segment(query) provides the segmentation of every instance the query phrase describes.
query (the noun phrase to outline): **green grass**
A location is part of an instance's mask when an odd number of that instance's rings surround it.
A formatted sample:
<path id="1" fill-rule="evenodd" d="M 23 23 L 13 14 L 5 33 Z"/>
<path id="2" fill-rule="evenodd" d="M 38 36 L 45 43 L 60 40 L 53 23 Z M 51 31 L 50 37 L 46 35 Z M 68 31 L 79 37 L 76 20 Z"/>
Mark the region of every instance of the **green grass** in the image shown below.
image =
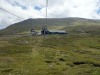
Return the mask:
<path id="1" fill-rule="evenodd" d="M 98 25 L 89 25 L 89 23 L 87 23 L 88 25 L 84 27 L 83 25 L 81 26 L 80 27 L 81 22 L 74 23 L 78 25 L 70 26 L 67 27 L 69 28 L 64 27 L 65 30 L 69 32 L 69 34 L 65 35 L 55 35 L 37 36 L 26 36 L 16 35 L 4 36 L 0 37 L 0 75 L 100 75 L 100 34 L 100 30 Z M 62 27 L 61 27 L 62 29 L 64 28 Z M 58 29 L 60 28 L 59 26 Z M 82 31 L 79 30 L 81 29 Z M 95 24 L 94 22 L 93 24 Z M 88 34 L 87 32 L 88 30 Z M 52 26 L 51 27 L 52 29 Z"/>
<path id="2" fill-rule="evenodd" d="M 0 45 L 0 75 L 10 75 L 8 74 L 15 75 L 99 75 L 100 73 L 100 50 L 100 46 L 99 42 L 100 40 L 99 35 L 94 36 L 90 35 L 79 35 L 72 34 L 68 35 L 54 35 L 48 36 L 50 35 L 43 37 L 45 36 L 32 36 L 34 37 L 28 36 L 16 37 L 12 38 L 8 37 L 4 39 L 0 38 L 1 39 L 0 43 L 3 45 Z M 79 65 L 73 64 L 76 62 L 80 63 Z M 86 62 L 83 64 L 81 64 L 81 62 Z"/>

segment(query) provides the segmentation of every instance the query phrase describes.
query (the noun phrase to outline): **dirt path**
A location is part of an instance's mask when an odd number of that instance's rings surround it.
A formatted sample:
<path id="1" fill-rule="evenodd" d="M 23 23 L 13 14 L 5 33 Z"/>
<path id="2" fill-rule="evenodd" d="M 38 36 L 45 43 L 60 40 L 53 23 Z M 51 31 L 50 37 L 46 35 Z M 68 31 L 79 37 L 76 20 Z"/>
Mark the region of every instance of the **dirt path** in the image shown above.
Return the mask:
<path id="1" fill-rule="evenodd" d="M 31 47 L 33 47 L 32 50 L 32 56 L 35 57 L 39 56 L 39 54 L 38 50 L 42 49 L 40 47 L 40 46 L 43 40 L 43 36 L 39 36 L 41 37 L 37 37 L 36 40 L 36 44 Z"/>

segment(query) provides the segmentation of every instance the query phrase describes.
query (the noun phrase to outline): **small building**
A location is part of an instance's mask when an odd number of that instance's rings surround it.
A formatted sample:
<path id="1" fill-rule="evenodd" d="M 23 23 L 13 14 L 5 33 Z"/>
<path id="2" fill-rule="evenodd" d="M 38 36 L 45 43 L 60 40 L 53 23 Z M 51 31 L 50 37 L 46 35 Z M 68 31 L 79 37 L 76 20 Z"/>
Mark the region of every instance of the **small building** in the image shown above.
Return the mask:
<path id="1" fill-rule="evenodd" d="M 33 29 L 30 30 L 31 35 L 37 35 L 37 32 Z"/>
<path id="2" fill-rule="evenodd" d="M 53 30 L 55 31 L 50 31 L 49 34 L 67 34 L 67 32 L 63 30 Z"/>
<path id="3" fill-rule="evenodd" d="M 47 28 L 44 27 L 43 29 L 42 27 L 41 34 L 45 34 L 43 35 L 48 34 L 50 33 L 47 29 Z"/>
<path id="4" fill-rule="evenodd" d="M 41 33 L 41 34 L 46 35 L 47 35 L 50 34 L 48 35 L 53 34 L 69 34 L 65 31 L 61 30 L 50 31 L 46 28 L 42 28 Z"/>

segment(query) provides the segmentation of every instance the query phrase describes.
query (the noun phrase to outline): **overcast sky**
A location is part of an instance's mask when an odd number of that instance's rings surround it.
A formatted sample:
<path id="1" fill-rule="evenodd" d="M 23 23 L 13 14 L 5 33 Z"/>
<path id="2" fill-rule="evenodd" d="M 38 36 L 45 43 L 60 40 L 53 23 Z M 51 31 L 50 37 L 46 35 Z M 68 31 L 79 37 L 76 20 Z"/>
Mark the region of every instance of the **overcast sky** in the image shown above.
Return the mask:
<path id="1" fill-rule="evenodd" d="M 46 0 L 0 0 L 0 29 L 4 28 L 14 23 L 30 18 L 45 18 Z M 100 0 L 48 0 L 48 17 L 51 18 L 59 18 L 74 17 L 88 18 L 91 19 L 100 19 Z M 17 16 L 14 16 L 15 14 Z M 10 13 L 8 13 L 9 11 Z M 11 12 L 12 14 L 10 14 Z M 14 15 L 12 15 L 13 13 Z"/>

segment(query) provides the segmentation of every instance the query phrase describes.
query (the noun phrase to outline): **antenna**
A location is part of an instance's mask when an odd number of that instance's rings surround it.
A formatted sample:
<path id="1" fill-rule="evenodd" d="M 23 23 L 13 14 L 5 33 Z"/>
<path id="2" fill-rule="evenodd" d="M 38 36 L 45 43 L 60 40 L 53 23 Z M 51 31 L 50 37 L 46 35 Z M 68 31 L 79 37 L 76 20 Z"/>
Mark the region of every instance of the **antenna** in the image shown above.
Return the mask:
<path id="1" fill-rule="evenodd" d="M 47 27 L 47 23 L 48 15 L 48 0 L 46 0 L 46 25 Z"/>
<path id="2" fill-rule="evenodd" d="M 48 15 L 47 17 L 48 10 L 47 12 L 48 2 L 48 0 L 46 0 L 46 8 L 45 12 L 46 10 L 45 20 L 44 24 L 46 25 L 42 26 L 42 29 L 41 34 L 43 34 L 45 36 L 47 29 L 47 19 Z"/>
<path id="3" fill-rule="evenodd" d="M 48 5 L 48 0 L 46 0 L 46 23 L 47 21 L 47 17 L 48 17 L 47 13 L 48 13 L 47 9 Z"/>

